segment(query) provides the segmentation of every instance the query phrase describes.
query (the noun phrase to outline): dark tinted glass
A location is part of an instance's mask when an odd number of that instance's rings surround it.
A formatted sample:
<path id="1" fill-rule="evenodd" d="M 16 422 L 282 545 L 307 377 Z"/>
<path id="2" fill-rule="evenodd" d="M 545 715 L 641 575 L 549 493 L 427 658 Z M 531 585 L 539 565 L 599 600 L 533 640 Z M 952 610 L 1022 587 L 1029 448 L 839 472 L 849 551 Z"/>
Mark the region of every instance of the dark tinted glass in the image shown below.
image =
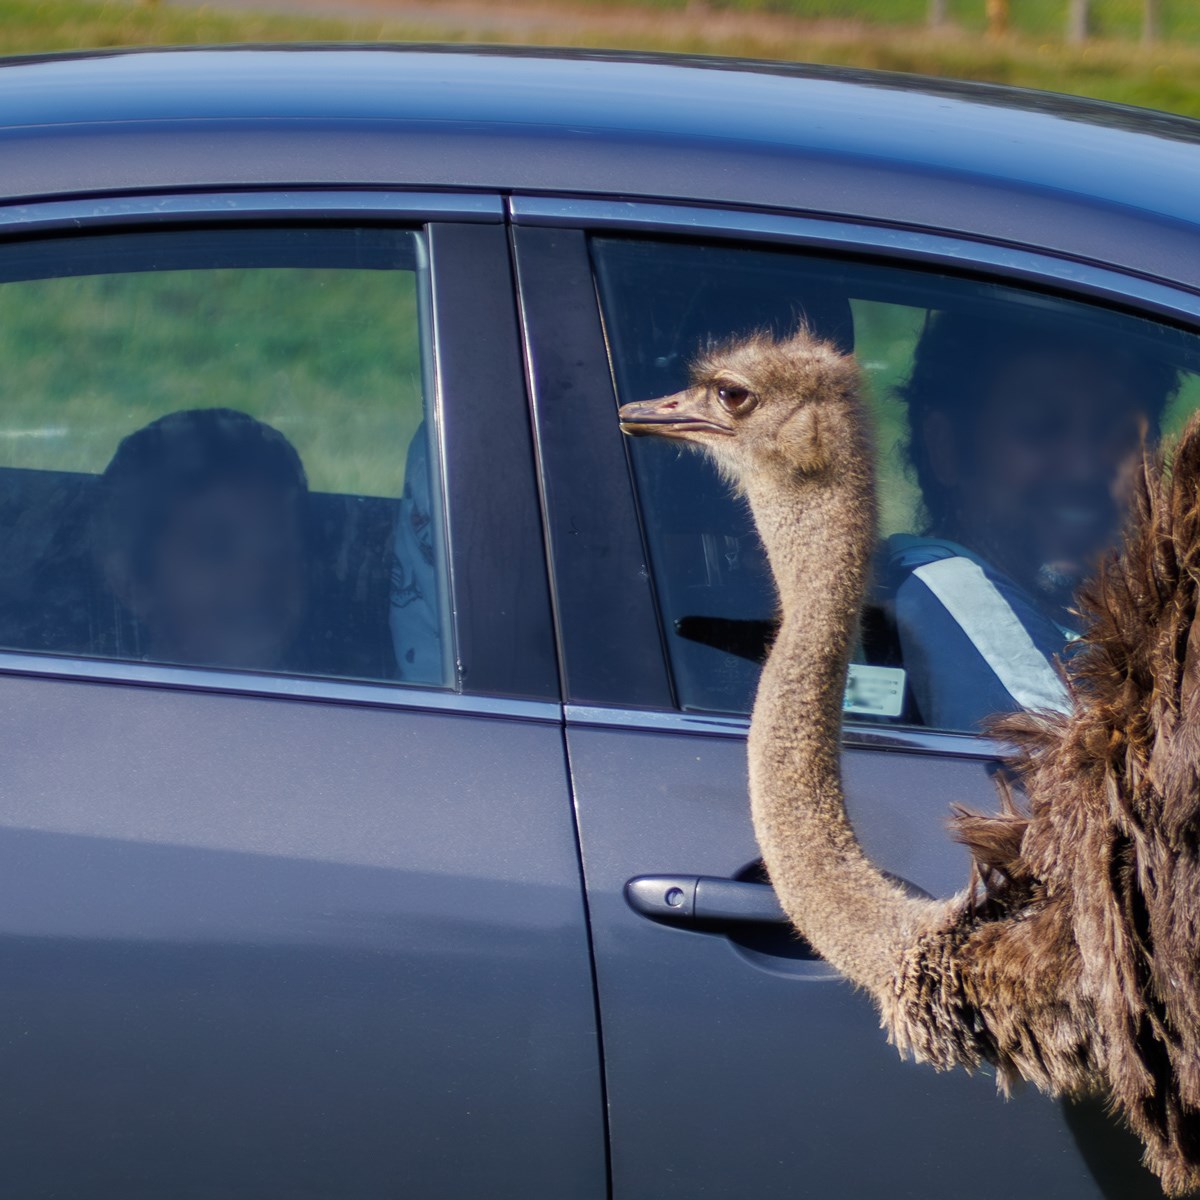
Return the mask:
<path id="1" fill-rule="evenodd" d="M 8 247 L 0 257 L 0 645 L 7 649 L 202 666 L 444 685 L 450 659 L 434 423 L 428 406 L 425 259 L 421 235 L 410 231 L 338 229 L 228 229 L 38 241 Z"/>
<path id="2" fill-rule="evenodd" d="M 973 730 L 993 712 L 1066 703 L 1054 662 L 1077 634 L 1072 593 L 1115 536 L 1123 513 L 1123 482 L 1138 453 L 1140 434 L 1172 430 L 1200 400 L 1198 339 L 1153 322 L 1003 286 L 773 249 L 597 237 L 591 245 L 620 402 L 671 394 L 687 387 L 689 362 L 705 346 L 757 330 L 790 333 L 800 320 L 861 361 L 875 425 L 880 506 L 878 554 L 844 706 L 849 719 Z M 683 709 L 748 712 L 777 608 L 770 574 L 749 514 L 702 455 L 653 437 L 629 443 L 677 699 Z"/>

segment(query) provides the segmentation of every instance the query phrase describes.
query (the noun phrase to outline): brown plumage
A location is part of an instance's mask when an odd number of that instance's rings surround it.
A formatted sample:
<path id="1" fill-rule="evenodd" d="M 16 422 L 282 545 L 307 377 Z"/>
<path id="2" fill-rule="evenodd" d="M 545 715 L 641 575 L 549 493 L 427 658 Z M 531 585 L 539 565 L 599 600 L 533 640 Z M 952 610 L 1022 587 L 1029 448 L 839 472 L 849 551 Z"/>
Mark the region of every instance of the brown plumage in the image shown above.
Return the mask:
<path id="1" fill-rule="evenodd" d="M 955 829 L 976 863 L 977 883 L 949 900 L 913 900 L 866 860 L 846 816 L 838 762 L 842 691 L 874 539 L 875 508 L 868 428 L 854 362 L 803 331 L 783 343 L 760 335 L 707 355 L 685 393 L 621 409 L 625 432 L 677 437 L 705 448 L 749 501 L 781 594 L 781 626 L 756 698 L 748 748 L 752 814 L 772 881 L 791 920 L 825 958 L 874 997 L 891 1040 L 905 1053 L 941 1068 L 995 1063 L 1003 1090 L 1020 1077 L 1057 1096 L 1103 1091 L 1145 1144 L 1145 1161 L 1173 1196 L 1200 1187 L 1200 630 L 1196 624 L 1200 542 L 1200 420 L 1192 419 L 1170 466 L 1148 455 L 1136 484 L 1125 537 L 1080 598 L 1087 631 L 1066 667 L 1073 714 L 1020 713 L 997 722 L 996 731 L 1017 748 L 1009 768 L 1023 798 L 1003 784 L 999 815 L 956 814 Z"/>

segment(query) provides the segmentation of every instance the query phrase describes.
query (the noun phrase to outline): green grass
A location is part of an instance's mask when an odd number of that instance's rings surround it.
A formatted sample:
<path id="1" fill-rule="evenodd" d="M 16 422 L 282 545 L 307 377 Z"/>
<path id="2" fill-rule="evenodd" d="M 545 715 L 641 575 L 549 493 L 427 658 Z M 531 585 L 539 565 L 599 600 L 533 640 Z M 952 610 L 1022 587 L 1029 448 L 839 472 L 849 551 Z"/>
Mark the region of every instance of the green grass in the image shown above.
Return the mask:
<path id="1" fill-rule="evenodd" d="M 911 368 L 913 354 L 926 319 L 926 309 L 881 302 L 856 299 L 851 302 L 855 335 L 856 355 L 863 368 L 875 430 L 880 537 L 913 530 L 921 526 L 920 491 L 908 467 L 907 448 L 909 429 L 907 406 L 896 396 L 896 388 L 906 379 Z"/>
<path id="2" fill-rule="evenodd" d="M 217 7 L 194 10 L 178 10 L 131 0 L 88 1 L 84 0 L 0 0 L 0 53 L 10 54 L 140 45 L 221 44 L 244 42 L 342 40 L 349 37 L 373 40 L 380 36 L 380 23 L 357 22 L 221 12 Z"/>
<path id="3" fill-rule="evenodd" d="M 208 44 L 275 41 L 408 41 L 417 40 L 570 43 L 582 46 L 718 54 L 829 63 L 1007 83 L 1164 109 L 1200 117 L 1200 6 L 1191 0 L 1165 0 L 1165 27 L 1175 41 L 1144 49 L 1135 43 L 1140 0 L 1095 0 L 1097 41 L 1077 49 L 1061 45 L 1064 2 L 1012 0 L 1014 34 L 998 42 L 979 37 L 983 0 L 951 0 L 955 27 L 934 36 L 921 26 L 926 0 L 710 0 L 709 9 L 719 18 L 721 8 L 754 9 L 767 17 L 743 21 L 706 20 L 703 13 L 678 14 L 687 0 L 627 0 L 622 5 L 603 0 L 526 0 L 539 11 L 561 10 L 570 21 L 560 29 L 531 29 L 514 18 L 507 25 L 504 4 L 493 5 L 478 25 L 403 24 L 386 20 L 340 20 L 222 12 L 218 3 L 195 11 L 130 0 L 0 0 L 0 54 L 133 45 Z M 814 18 L 809 25 L 771 20 L 770 13 Z M 863 20 L 822 23 L 820 18 L 834 14 Z"/>
<path id="4" fill-rule="evenodd" d="M 866 24 L 916 27 L 927 23 L 928 0 L 706 0 L 707 8 L 713 12 L 732 11 L 784 15 L 804 20 L 856 21 Z M 1039 38 L 1062 38 L 1066 26 L 1067 0 L 1010 0 L 1010 25 L 1013 32 Z M 1091 0 L 1091 34 L 1101 38 L 1138 40 L 1142 29 L 1142 0 Z M 1200 7 L 1192 0 L 1162 0 L 1160 21 L 1164 40 L 1200 40 Z M 978 32 L 986 28 L 984 0 L 948 0 L 948 21 L 962 30 Z M 658 11 L 687 11 L 690 0 L 624 0 L 628 5 Z M 578 0 L 595 7 L 611 7 L 611 0 Z"/>
<path id="5" fill-rule="evenodd" d="M 315 491 L 399 496 L 407 446 L 423 414 L 415 276 L 407 271 L 258 268 L 131 273 L 16 282 L 0 286 L 0 467 L 102 472 L 121 438 L 167 412 L 194 407 L 229 407 L 250 413 L 282 431 L 298 449 Z"/>

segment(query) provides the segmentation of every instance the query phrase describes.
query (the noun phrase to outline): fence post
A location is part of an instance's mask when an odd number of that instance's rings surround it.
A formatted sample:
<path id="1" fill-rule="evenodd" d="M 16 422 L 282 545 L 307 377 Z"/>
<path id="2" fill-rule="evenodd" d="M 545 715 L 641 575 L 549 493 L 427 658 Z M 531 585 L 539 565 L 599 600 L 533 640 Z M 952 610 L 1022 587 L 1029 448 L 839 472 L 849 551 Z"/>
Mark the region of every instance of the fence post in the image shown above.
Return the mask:
<path id="1" fill-rule="evenodd" d="M 1069 0 L 1068 8 L 1066 38 L 1069 43 L 1076 44 L 1086 41 L 1090 31 L 1090 0 Z"/>
<path id="2" fill-rule="evenodd" d="M 1008 32 L 1009 24 L 1010 7 L 1009 0 L 985 0 L 985 8 L 988 36 L 994 38 L 1003 36 Z"/>
<path id="3" fill-rule="evenodd" d="M 1148 44 L 1156 42 L 1161 38 L 1161 9 L 1160 0 L 1143 0 L 1142 41 Z"/>

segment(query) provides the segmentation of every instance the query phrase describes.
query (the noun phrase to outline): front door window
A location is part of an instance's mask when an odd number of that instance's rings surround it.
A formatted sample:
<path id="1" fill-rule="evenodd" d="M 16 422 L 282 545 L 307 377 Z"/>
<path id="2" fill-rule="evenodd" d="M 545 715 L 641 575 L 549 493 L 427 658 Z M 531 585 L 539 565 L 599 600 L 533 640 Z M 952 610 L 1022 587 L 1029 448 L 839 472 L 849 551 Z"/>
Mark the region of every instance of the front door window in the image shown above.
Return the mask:
<path id="1" fill-rule="evenodd" d="M 784 336 L 801 322 L 861 361 L 875 433 L 880 514 L 875 568 L 843 707 L 848 720 L 978 732 L 987 716 L 1021 707 L 1059 707 L 1068 703 L 1056 664 L 1079 631 L 1073 593 L 1115 539 L 1124 516 L 1128 474 L 1137 464 L 1143 431 L 1150 441 L 1176 430 L 1200 401 L 1200 340 L 1154 322 L 1007 286 L 777 249 L 598 236 L 590 243 L 620 402 L 671 394 L 687 385 L 689 363 L 700 350 L 760 329 Z M 777 611 L 771 576 L 748 512 L 702 456 L 658 439 L 639 439 L 629 445 L 677 701 L 684 710 L 748 712 Z"/>

